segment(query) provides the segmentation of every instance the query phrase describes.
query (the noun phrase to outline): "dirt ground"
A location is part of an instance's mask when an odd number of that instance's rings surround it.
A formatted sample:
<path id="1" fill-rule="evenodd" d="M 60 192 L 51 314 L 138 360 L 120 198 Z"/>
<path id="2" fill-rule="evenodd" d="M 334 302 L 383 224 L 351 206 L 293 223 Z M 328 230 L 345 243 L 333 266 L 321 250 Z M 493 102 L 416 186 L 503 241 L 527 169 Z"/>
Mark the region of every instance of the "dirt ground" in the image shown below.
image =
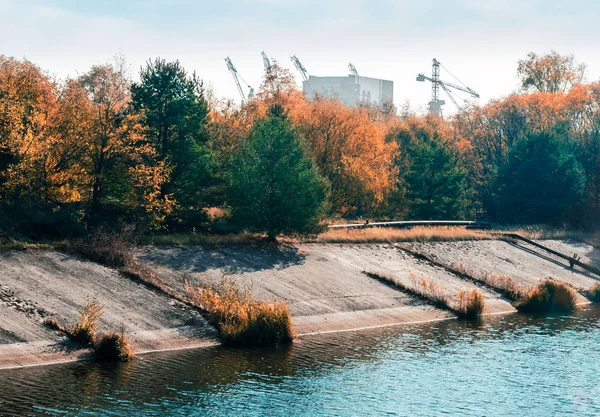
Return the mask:
<path id="1" fill-rule="evenodd" d="M 99 331 L 117 331 L 123 328 L 137 352 L 206 345 L 216 343 L 216 332 L 198 312 L 168 297 L 153 291 L 123 276 L 111 269 L 58 252 L 48 251 L 30 251 L 0 253 L 0 368 L 43 362 L 58 362 L 90 354 L 85 350 L 78 350 L 57 333 L 44 327 L 42 321 L 44 317 L 55 317 L 64 325 L 75 324 L 79 318 L 77 310 L 89 297 L 96 297 L 103 308 Z"/>

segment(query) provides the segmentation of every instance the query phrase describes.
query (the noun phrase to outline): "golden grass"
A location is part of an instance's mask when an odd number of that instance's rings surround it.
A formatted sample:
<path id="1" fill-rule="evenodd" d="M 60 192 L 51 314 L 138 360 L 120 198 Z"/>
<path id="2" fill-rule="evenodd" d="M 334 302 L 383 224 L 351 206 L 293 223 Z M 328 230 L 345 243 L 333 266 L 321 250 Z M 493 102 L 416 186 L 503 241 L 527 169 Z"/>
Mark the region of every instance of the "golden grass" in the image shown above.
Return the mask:
<path id="1" fill-rule="evenodd" d="M 79 322 L 74 326 L 67 329 L 69 336 L 83 344 L 88 346 L 92 346 L 94 341 L 95 333 L 99 324 L 99 320 L 102 315 L 103 306 L 101 306 L 97 299 L 91 298 L 87 300 L 86 304 L 78 309 L 78 312 L 80 316 Z"/>
<path id="2" fill-rule="evenodd" d="M 596 247 L 600 247 L 600 231 L 593 232 L 578 230 L 570 230 L 562 228 L 552 228 L 541 225 L 532 225 L 528 226 L 507 228 L 502 230 L 497 230 L 497 232 L 508 233 L 515 233 L 532 240 L 573 240 L 586 243 Z"/>
<path id="3" fill-rule="evenodd" d="M 520 300 L 529 290 L 525 287 L 515 282 L 513 278 L 509 275 L 504 275 L 495 273 L 491 274 L 485 272 L 483 279 L 486 283 L 492 287 L 497 290 L 506 297 L 512 301 Z"/>
<path id="4" fill-rule="evenodd" d="M 274 345 L 292 342 L 294 336 L 291 317 L 287 304 L 280 301 L 269 303 L 254 300 L 250 291 L 242 289 L 231 280 L 224 277 L 215 288 L 206 288 L 192 287 L 186 281 L 186 290 L 195 304 L 200 308 L 208 313 L 210 321 L 219 329 L 221 338 L 225 344 L 234 345 L 254 346 L 261 345 Z"/>
<path id="5" fill-rule="evenodd" d="M 459 290 L 456 296 L 456 310 L 460 311 L 460 315 L 465 318 L 472 319 L 478 319 L 482 314 L 485 305 L 483 293 L 479 289 L 474 288 L 470 289 L 464 290 Z"/>
<path id="6" fill-rule="evenodd" d="M 409 274 L 412 285 L 407 285 L 393 277 L 388 275 L 374 272 L 364 272 L 367 276 L 390 284 L 409 294 L 422 299 L 434 305 L 439 308 L 451 311 L 462 318 L 471 319 L 478 319 L 483 311 L 485 306 L 483 294 L 480 290 L 475 288 L 464 290 L 459 290 L 454 300 L 448 296 L 446 287 L 436 283 L 433 278 L 426 276 L 417 277 L 413 272 Z"/>
<path id="7" fill-rule="evenodd" d="M 586 232 L 552 228 L 536 225 L 523 227 L 510 227 L 493 230 L 484 230 L 468 229 L 463 226 L 450 226 L 434 227 L 420 226 L 407 229 L 387 228 L 341 229 L 330 229 L 314 238 L 304 240 L 305 242 L 318 243 L 385 243 L 418 241 L 423 242 L 474 240 L 485 240 L 498 239 L 501 233 L 515 233 L 527 238 L 535 240 L 562 239 L 571 239 L 588 243 L 600 248 L 600 232 L 593 234 Z"/>
<path id="8" fill-rule="evenodd" d="M 69 338 L 92 349 L 95 355 L 94 359 L 101 361 L 127 361 L 133 357 L 133 350 L 128 339 L 124 333 L 124 328 L 121 328 L 120 332 L 113 332 L 96 334 L 103 308 L 96 299 L 92 298 L 87 301 L 85 305 L 79 308 L 80 320 L 76 325 L 64 327 L 55 317 L 46 317 L 42 323 L 47 327 L 57 331 L 65 335 Z"/>
<path id="9" fill-rule="evenodd" d="M 129 340 L 125 335 L 123 329 L 119 332 L 103 333 L 95 337 L 93 349 L 97 360 L 104 361 L 122 362 L 127 361 L 133 357 L 133 352 Z"/>
<path id="10" fill-rule="evenodd" d="M 466 227 L 416 227 L 409 229 L 383 228 L 347 229 L 330 229 L 309 241 L 319 243 L 386 243 L 415 241 L 422 242 L 447 241 L 474 240 L 493 239 L 494 237 L 487 231 L 467 229 Z"/>
<path id="11" fill-rule="evenodd" d="M 412 290 L 421 296 L 438 304 L 442 304 L 449 308 L 449 303 L 446 294 L 447 290 L 444 286 L 436 284 L 434 280 L 430 277 L 424 276 L 417 277 L 414 273 L 409 273 L 412 283 Z"/>
<path id="12" fill-rule="evenodd" d="M 528 291 L 523 297 L 515 306 L 518 310 L 524 312 L 541 314 L 550 313 L 571 313 L 577 310 L 577 296 L 575 290 L 563 282 L 547 278 L 539 284 Z"/>
<path id="13" fill-rule="evenodd" d="M 586 294 L 591 301 L 595 303 L 600 303 L 600 283 L 597 283 L 589 290 L 587 294 Z"/>

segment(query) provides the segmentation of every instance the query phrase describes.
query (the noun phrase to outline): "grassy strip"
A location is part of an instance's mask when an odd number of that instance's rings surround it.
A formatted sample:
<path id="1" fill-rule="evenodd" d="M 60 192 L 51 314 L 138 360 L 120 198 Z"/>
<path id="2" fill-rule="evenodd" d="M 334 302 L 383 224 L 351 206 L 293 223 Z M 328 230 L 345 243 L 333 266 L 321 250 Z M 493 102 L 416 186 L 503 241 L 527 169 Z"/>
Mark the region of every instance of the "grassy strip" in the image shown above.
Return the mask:
<path id="1" fill-rule="evenodd" d="M 498 274 L 491 274 L 486 273 L 483 279 L 475 276 L 467 269 L 462 265 L 453 266 L 438 261 L 428 255 L 403 246 L 398 248 L 418 259 L 423 260 L 435 266 L 442 268 L 451 273 L 478 285 L 482 285 L 491 290 L 499 292 L 502 295 L 512 301 L 519 300 L 526 291 L 509 276 L 505 276 Z"/>
<path id="2" fill-rule="evenodd" d="M 478 319 L 481 315 L 484 309 L 484 297 L 480 290 L 474 288 L 466 290 L 459 290 L 454 301 L 447 296 L 445 287 L 437 284 L 432 278 L 423 276 L 417 278 L 414 274 L 410 273 L 412 284 L 410 286 L 403 283 L 391 276 L 379 273 L 362 271 L 368 276 L 388 285 L 390 284 L 404 292 L 421 299 L 441 309 L 450 311 L 462 318 L 471 319 Z"/>
<path id="3" fill-rule="evenodd" d="M 34 243 L 18 240 L 9 239 L 9 240 L 0 241 L 0 253 L 6 252 L 17 251 L 37 250 L 48 249 L 52 248 L 52 245 L 47 244 L 43 243 Z"/>
<path id="4" fill-rule="evenodd" d="M 293 342 L 293 330 L 288 306 L 283 301 L 271 304 L 253 300 L 250 293 L 233 287 L 233 283 L 215 288 L 194 288 L 186 286 L 187 297 L 173 290 L 158 277 L 154 270 L 136 260 L 133 254 L 133 246 L 128 239 L 99 232 L 87 238 L 64 243 L 61 248 L 99 263 L 117 268 L 124 275 L 152 289 L 197 309 L 205 317 L 216 326 L 224 343 L 232 345 L 269 345 Z"/>
<path id="5" fill-rule="evenodd" d="M 489 232 L 480 230 L 472 230 L 465 227 L 415 227 L 410 229 L 382 228 L 350 229 L 331 229 L 319 235 L 316 239 L 306 240 L 307 242 L 318 243 L 385 243 L 418 241 L 419 242 L 453 241 L 470 240 L 482 240 L 493 239 L 493 237 Z"/>
<path id="6" fill-rule="evenodd" d="M 550 228 L 543 226 L 533 226 L 511 226 L 488 231 L 469 229 L 461 226 L 441 227 L 429 227 L 423 226 L 407 229 L 385 228 L 343 229 L 330 229 L 313 239 L 307 239 L 306 242 L 315 243 L 380 243 L 409 242 L 413 241 L 424 242 L 459 241 L 466 240 L 487 240 L 498 239 L 498 235 L 502 233 L 515 233 L 527 238 L 535 240 L 562 239 L 571 239 L 587 243 L 600 248 L 600 232 L 594 234 L 578 231 Z"/>
<path id="7" fill-rule="evenodd" d="M 484 273 L 483 278 L 478 278 L 462 265 L 450 266 L 436 261 L 426 255 L 406 248 L 401 249 L 415 256 L 428 261 L 434 265 L 439 266 L 461 277 L 476 283 L 480 283 L 498 292 L 510 300 L 517 310 L 524 312 L 541 314 L 549 312 L 572 312 L 572 306 L 576 306 L 576 291 L 581 293 L 595 302 L 600 302 L 600 283 L 589 291 L 578 291 L 567 283 L 549 278 L 534 287 L 526 287 L 517 283 L 508 275 Z"/>

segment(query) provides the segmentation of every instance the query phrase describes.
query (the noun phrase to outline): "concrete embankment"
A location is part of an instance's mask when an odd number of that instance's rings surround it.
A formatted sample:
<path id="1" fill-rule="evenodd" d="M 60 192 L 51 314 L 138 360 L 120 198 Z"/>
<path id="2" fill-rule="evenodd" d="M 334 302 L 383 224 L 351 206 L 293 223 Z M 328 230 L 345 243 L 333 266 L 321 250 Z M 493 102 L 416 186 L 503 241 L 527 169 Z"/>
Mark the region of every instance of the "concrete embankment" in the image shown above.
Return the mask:
<path id="1" fill-rule="evenodd" d="M 23 252 L 9 252 L 0 254 L 0 368 L 61 362 L 87 358 L 90 354 L 89 350 L 80 348 L 55 332 L 43 326 L 41 321 L 46 317 L 54 317 L 64 324 L 75 324 L 79 318 L 77 311 L 91 297 L 95 297 L 103 307 L 99 331 L 117 331 L 123 328 L 137 352 L 210 345 L 218 342 L 216 332 L 198 312 L 171 298 L 156 292 L 123 276 L 116 271 L 79 258 L 53 251 L 27 251 Z"/>
<path id="2" fill-rule="evenodd" d="M 468 241 L 460 242 L 377 244 L 306 244 L 284 248 L 262 248 L 250 247 L 238 248 L 204 249 L 196 247 L 148 247 L 139 252 L 138 259 L 159 269 L 164 282 L 175 291 L 184 291 L 184 282 L 204 281 L 217 282 L 224 271 L 243 286 L 250 288 L 254 296 L 266 300 L 281 299 L 289 304 L 298 334 L 332 331 L 442 319 L 452 315 L 413 298 L 396 289 L 367 276 L 362 272 L 367 271 L 389 276 L 408 285 L 412 283 L 412 278 L 429 277 L 444 288 L 448 297 L 454 297 L 459 290 L 477 286 L 484 294 L 486 307 L 483 314 L 507 313 L 516 311 L 509 301 L 496 292 L 454 273 L 450 269 L 435 264 L 461 267 L 482 278 L 485 273 L 510 275 L 517 283 L 527 287 L 549 276 L 569 283 L 578 288 L 589 289 L 600 279 L 585 271 L 571 269 L 565 260 L 556 259 L 528 248 L 502 241 Z M 591 262 L 598 259 L 598 249 L 573 242 L 550 242 L 566 252 L 578 252 L 584 260 Z M 433 263 L 413 255 L 404 249 L 423 253 L 440 262 Z"/>
<path id="3" fill-rule="evenodd" d="M 211 249 L 196 247 L 141 247 L 137 253 L 138 260 L 154 268 L 165 286 L 185 296 L 185 283 L 218 282 L 224 273 L 244 287 L 251 289 L 254 297 L 267 300 L 283 300 L 289 304 L 297 334 L 337 331 L 447 319 L 454 317 L 450 312 L 438 309 L 366 274 L 370 272 L 388 276 L 407 285 L 422 277 L 431 278 L 443 288 L 448 297 L 454 297 L 459 290 L 477 287 L 483 292 L 486 306 L 483 314 L 507 313 L 515 311 L 509 301 L 493 290 L 451 270 L 458 269 L 475 278 L 482 278 L 487 274 L 509 275 L 519 284 L 530 286 L 549 276 L 566 282 L 581 290 L 587 290 L 597 283 L 600 278 L 587 271 L 571 269 L 566 261 L 510 241 L 481 241 L 380 244 L 306 244 L 278 247 L 226 247 Z M 41 324 L 45 317 L 57 317 L 64 325 L 78 321 L 77 308 L 94 296 L 104 307 L 99 330 L 119 330 L 122 326 L 133 343 L 136 352 L 206 346 L 218 343 L 217 333 L 198 312 L 175 299 L 132 280 L 109 268 L 69 255 L 53 251 L 26 251 L 0 253 L 0 368 L 60 362 L 87 358 L 90 354 Z M 545 245 L 567 254 L 577 253 L 583 261 L 598 266 L 600 251 L 588 245 L 566 241 L 544 241 Z"/>

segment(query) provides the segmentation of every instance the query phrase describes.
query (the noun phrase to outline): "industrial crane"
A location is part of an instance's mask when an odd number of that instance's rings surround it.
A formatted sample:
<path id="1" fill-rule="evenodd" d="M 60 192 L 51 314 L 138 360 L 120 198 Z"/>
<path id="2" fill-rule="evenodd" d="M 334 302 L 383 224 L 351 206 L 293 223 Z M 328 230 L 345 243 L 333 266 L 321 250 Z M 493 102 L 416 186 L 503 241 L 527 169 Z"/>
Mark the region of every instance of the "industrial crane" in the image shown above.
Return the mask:
<path id="1" fill-rule="evenodd" d="M 359 75 L 356 68 L 355 67 L 352 63 L 349 63 L 348 66 L 351 75 L 354 75 L 356 84 L 359 84 Z"/>
<path id="2" fill-rule="evenodd" d="M 303 81 L 309 81 L 309 77 L 308 73 L 306 69 L 297 57 L 295 55 L 291 57 L 291 60 L 294 64 L 296 68 L 301 74 Z"/>
<path id="3" fill-rule="evenodd" d="M 263 60 L 263 62 L 265 70 L 268 70 L 271 66 L 271 65 L 270 61 L 268 57 L 264 51 L 261 52 L 261 53 Z"/>
<path id="4" fill-rule="evenodd" d="M 468 94 L 474 98 L 480 98 L 479 94 L 467 86 L 455 77 L 438 61 L 434 57 L 432 68 L 432 77 L 428 77 L 421 73 L 417 76 L 416 80 L 420 82 L 429 81 L 432 83 L 432 99 L 429 103 L 429 113 L 434 115 L 441 116 L 442 114 L 442 107 L 445 103 L 445 101 L 439 98 L 439 89 L 442 88 L 458 108 L 461 107 L 454 96 L 452 90 L 457 90 Z M 440 80 L 440 67 L 444 68 L 447 72 L 462 85 L 459 85 Z"/>
<path id="5" fill-rule="evenodd" d="M 314 90 L 311 84 L 309 75 L 306 69 L 297 57 L 298 56 L 292 55 L 291 60 L 294 64 L 296 68 L 300 73 L 304 82 L 306 82 L 312 92 L 314 93 Z"/>
<path id="6" fill-rule="evenodd" d="M 225 60 L 227 67 L 232 74 L 233 77 L 240 95 L 242 104 L 247 104 L 248 99 L 252 98 L 254 94 L 254 90 L 241 76 L 238 72 L 236 68 L 228 56 Z M 243 90 L 241 85 L 240 80 L 248 87 L 249 91 L 248 95 L 246 96 Z"/>

